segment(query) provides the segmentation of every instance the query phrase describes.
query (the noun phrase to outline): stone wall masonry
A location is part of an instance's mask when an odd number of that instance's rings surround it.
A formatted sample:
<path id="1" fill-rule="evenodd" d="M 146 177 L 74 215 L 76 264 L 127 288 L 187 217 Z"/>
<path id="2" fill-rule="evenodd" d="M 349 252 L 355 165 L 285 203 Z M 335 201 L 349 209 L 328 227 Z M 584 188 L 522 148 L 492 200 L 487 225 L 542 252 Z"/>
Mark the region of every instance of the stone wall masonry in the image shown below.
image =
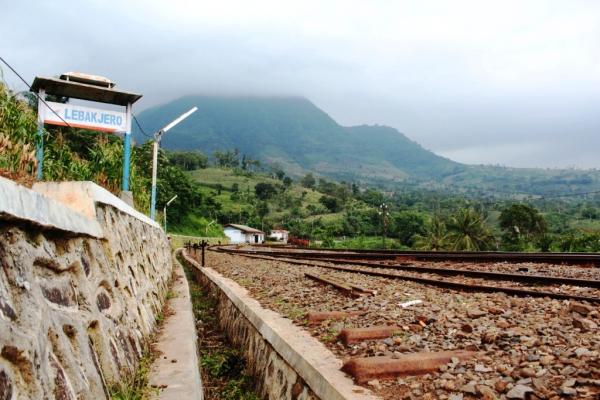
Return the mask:
<path id="1" fill-rule="evenodd" d="M 121 200 L 100 190 L 105 198 L 95 198 L 93 184 L 85 183 L 85 202 L 93 204 L 93 216 L 77 212 L 54 199 L 4 181 L 0 183 L 0 305 L 0 400 L 33 399 L 102 399 L 108 397 L 108 387 L 136 369 L 144 347 L 155 327 L 155 317 L 162 309 L 172 268 L 170 246 L 162 230 L 129 210 Z M 70 183 L 69 195 L 76 199 L 79 192 L 77 183 Z"/>
<path id="2" fill-rule="evenodd" d="M 183 258 L 188 265 L 193 268 L 196 280 L 213 296 L 217 298 L 217 312 L 220 326 L 234 346 L 242 350 L 247 361 L 247 372 L 255 378 L 257 394 L 263 399 L 278 400 L 374 400 L 378 399 L 367 390 L 357 386 L 340 370 L 341 362 L 324 345 L 287 319 L 273 311 L 265 309 L 254 299 L 249 296 L 246 289 L 210 268 L 202 267 L 182 250 Z"/>

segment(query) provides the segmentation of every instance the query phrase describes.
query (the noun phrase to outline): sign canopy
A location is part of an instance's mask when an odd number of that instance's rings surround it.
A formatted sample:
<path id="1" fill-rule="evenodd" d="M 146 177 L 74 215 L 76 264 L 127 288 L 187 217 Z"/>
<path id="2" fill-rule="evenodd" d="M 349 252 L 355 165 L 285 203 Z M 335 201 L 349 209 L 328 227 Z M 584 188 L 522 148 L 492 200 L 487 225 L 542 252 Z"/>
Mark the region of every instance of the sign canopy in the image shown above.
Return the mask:
<path id="1" fill-rule="evenodd" d="M 76 81 L 56 78 L 36 77 L 31 87 L 31 91 L 37 93 L 41 89 L 45 90 L 46 94 L 61 96 L 124 106 L 134 103 L 140 99 L 142 95 L 116 89 L 112 87 L 101 86 L 96 84 L 84 83 Z"/>

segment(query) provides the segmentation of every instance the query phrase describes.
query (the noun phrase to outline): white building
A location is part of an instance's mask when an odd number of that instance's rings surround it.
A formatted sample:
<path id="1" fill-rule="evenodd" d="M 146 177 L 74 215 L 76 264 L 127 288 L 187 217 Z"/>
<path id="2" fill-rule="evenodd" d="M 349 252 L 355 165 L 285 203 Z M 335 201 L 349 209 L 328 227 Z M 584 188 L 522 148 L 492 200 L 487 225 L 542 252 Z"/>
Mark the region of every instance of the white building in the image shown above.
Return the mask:
<path id="1" fill-rule="evenodd" d="M 259 244 L 264 242 L 265 238 L 265 233 L 259 230 L 244 225 L 234 224 L 228 224 L 224 226 L 224 233 L 229 239 L 231 244 L 250 243 L 255 243 Z"/>
<path id="2" fill-rule="evenodd" d="M 275 240 L 280 241 L 284 243 L 287 243 L 289 235 L 289 231 L 282 229 L 273 229 L 270 234 L 269 237 Z"/>

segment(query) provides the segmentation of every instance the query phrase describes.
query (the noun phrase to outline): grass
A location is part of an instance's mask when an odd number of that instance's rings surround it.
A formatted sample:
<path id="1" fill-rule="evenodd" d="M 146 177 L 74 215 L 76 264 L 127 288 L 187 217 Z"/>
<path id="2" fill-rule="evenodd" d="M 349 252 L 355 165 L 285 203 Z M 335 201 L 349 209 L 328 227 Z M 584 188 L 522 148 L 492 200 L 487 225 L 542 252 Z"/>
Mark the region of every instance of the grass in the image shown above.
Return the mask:
<path id="1" fill-rule="evenodd" d="M 208 237 L 225 237 L 222 226 L 215 221 L 210 221 L 205 217 L 189 214 L 181 220 L 176 226 L 168 226 L 169 233 L 191 236 Z"/>
<path id="2" fill-rule="evenodd" d="M 146 400 L 151 398 L 154 394 L 158 393 L 159 389 L 150 387 L 149 384 L 148 377 L 151 365 L 157 355 L 150 350 L 146 350 L 139 362 L 139 366 L 135 372 L 121 381 L 113 385 L 109 390 L 111 400 Z"/>
<path id="3" fill-rule="evenodd" d="M 220 237 L 212 237 L 192 236 L 169 233 L 171 237 L 171 248 L 176 249 L 184 246 L 186 242 L 190 241 L 196 243 L 200 242 L 203 240 L 207 241 L 210 244 L 218 244 L 219 242 L 222 244 L 226 244 L 229 242 L 228 238 Z"/>
<path id="4" fill-rule="evenodd" d="M 204 195 L 214 194 L 216 200 L 222 204 L 222 208 L 224 212 L 238 213 L 244 210 L 251 210 L 254 202 L 253 196 L 256 184 L 261 183 L 269 183 L 273 185 L 281 185 L 281 181 L 261 173 L 255 173 L 244 175 L 230 169 L 212 167 L 188 172 L 190 176 L 201 186 L 201 190 Z M 311 189 L 305 188 L 295 182 L 286 192 L 296 198 L 302 198 L 302 204 L 301 209 L 308 213 L 306 209 L 309 205 L 322 208 L 319 201 L 322 194 Z M 277 201 L 270 201 L 269 204 L 270 211 L 266 218 L 276 220 L 282 218 L 287 210 L 277 206 Z M 233 193 L 232 188 L 234 184 L 238 184 L 239 192 L 242 197 L 238 200 L 231 200 L 231 194 Z M 246 201 L 247 194 L 250 194 L 251 198 L 250 202 Z M 218 184 L 221 188 L 221 194 L 218 194 Z"/>

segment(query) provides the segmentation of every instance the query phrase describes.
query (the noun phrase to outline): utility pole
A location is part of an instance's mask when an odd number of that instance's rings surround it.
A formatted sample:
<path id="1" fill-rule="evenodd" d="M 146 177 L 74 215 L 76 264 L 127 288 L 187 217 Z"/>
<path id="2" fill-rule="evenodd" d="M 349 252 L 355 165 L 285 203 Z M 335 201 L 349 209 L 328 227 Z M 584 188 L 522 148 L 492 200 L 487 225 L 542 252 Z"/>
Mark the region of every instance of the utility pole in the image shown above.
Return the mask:
<path id="1" fill-rule="evenodd" d="M 386 240 L 387 228 L 389 212 L 388 211 L 388 206 L 384 203 L 383 202 L 380 206 L 380 210 L 377 214 L 381 215 L 382 221 L 382 241 L 383 247 L 385 250 L 386 246 Z"/>
<path id="2" fill-rule="evenodd" d="M 158 151 L 162 135 L 185 119 L 197 110 L 197 107 L 194 107 L 174 120 L 154 134 L 153 155 L 152 176 L 151 199 L 150 217 L 153 221 L 155 219 L 156 199 L 156 192 L 157 170 L 157 163 Z"/>
<path id="3" fill-rule="evenodd" d="M 176 195 L 172 198 L 165 204 L 163 212 L 164 223 L 164 227 L 165 235 L 167 232 L 167 208 L 178 196 Z"/>

